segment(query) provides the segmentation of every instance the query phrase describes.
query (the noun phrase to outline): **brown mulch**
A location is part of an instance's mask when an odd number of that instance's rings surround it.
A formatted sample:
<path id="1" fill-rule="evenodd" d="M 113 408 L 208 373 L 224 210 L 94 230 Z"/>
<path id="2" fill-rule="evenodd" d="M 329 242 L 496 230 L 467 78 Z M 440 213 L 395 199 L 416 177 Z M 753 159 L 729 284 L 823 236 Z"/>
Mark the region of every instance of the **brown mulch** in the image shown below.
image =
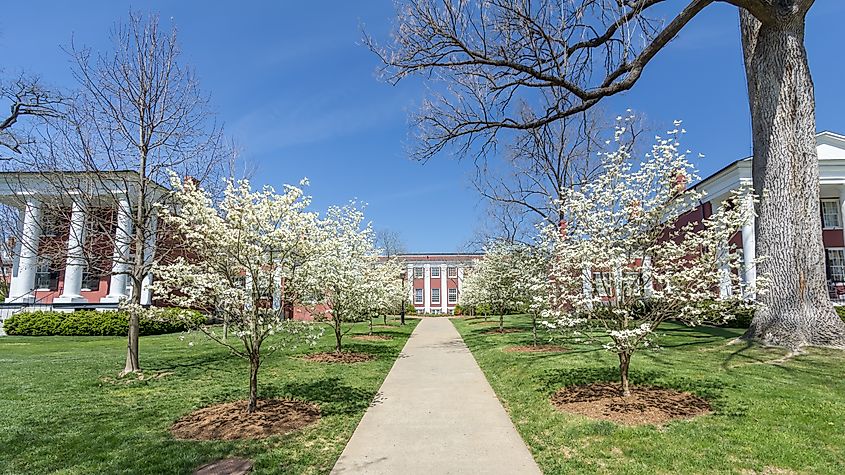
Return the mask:
<path id="1" fill-rule="evenodd" d="M 259 400 L 256 411 L 251 414 L 246 414 L 247 400 L 242 400 L 214 405 L 199 409 L 181 418 L 170 427 L 171 434 L 178 439 L 203 440 L 219 440 L 262 439 L 273 435 L 286 434 L 316 422 L 320 417 L 320 412 L 317 406 L 309 403 L 298 401 L 273 399 L 269 400 Z"/>
<path id="2" fill-rule="evenodd" d="M 644 386 L 631 386 L 631 396 L 625 398 L 621 396 L 619 384 L 603 383 L 593 383 L 564 388 L 555 393 L 551 398 L 552 404 L 560 411 L 579 414 L 593 418 L 607 420 L 626 425 L 660 424 L 679 419 L 688 419 L 712 412 L 708 402 L 701 398 L 692 394 L 664 388 Z"/>
<path id="3" fill-rule="evenodd" d="M 341 363 L 348 364 L 369 361 L 375 359 L 374 355 L 365 353 L 347 352 L 335 353 L 337 352 L 322 352 L 303 356 L 302 359 L 313 362 L 330 363 Z"/>
<path id="4" fill-rule="evenodd" d="M 206 464 L 196 469 L 192 475 L 244 475 L 250 473 L 253 467 L 253 462 L 247 459 L 239 458 L 227 458 Z"/>
<path id="5" fill-rule="evenodd" d="M 520 329 L 514 328 L 505 328 L 501 331 L 497 326 L 496 328 L 492 328 L 484 330 L 483 333 L 488 334 L 500 334 L 517 333 L 521 331 Z"/>
<path id="6" fill-rule="evenodd" d="M 545 344 L 541 344 L 536 346 L 530 345 L 520 345 L 507 347 L 502 350 L 508 352 L 539 353 L 555 353 L 564 352 L 568 350 L 563 347 L 557 345 Z"/>
<path id="7" fill-rule="evenodd" d="M 393 336 L 385 335 L 377 335 L 355 335 L 350 338 L 354 340 L 367 341 L 382 341 L 391 340 Z"/>

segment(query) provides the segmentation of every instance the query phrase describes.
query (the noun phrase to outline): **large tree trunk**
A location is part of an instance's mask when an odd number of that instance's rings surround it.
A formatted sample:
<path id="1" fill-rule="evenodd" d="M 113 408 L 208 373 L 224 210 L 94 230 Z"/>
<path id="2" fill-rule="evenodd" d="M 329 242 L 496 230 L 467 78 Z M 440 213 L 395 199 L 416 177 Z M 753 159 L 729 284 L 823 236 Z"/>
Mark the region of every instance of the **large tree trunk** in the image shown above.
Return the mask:
<path id="1" fill-rule="evenodd" d="M 757 274 L 768 279 L 769 290 L 761 294 L 759 307 L 745 337 L 767 344 L 796 348 L 807 345 L 845 347 L 845 324 L 837 316 L 829 299 L 827 291 L 819 206 L 819 169 L 816 151 L 813 85 L 804 46 L 805 11 L 785 4 L 773 8 L 777 13 L 762 23 L 745 10 L 739 10 L 753 132 L 753 185 L 761 200 L 757 208 L 756 233 L 757 255 L 762 257 Z"/>

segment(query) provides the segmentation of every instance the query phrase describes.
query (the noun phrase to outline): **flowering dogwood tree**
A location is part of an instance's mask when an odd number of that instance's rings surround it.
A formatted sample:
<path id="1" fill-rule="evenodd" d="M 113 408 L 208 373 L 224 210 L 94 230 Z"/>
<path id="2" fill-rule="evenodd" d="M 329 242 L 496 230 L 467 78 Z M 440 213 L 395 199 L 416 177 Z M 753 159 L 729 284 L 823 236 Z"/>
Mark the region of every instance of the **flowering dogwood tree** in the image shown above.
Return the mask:
<path id="1" fill-rule="evenodd" d="M 516 307 L 530 315 L 532 322 L 532 337 L 533 345 L 537 346 L 537 332 L 539 319 L 548 313 L 550 306 L 550 297 L 551 291 L 549 265 L 551 258 L 549 250 L 541 245 L 523 245 L 513 245 L 510 250 L 510 271 L 513 276 L 513 297 Z"/>
<path id="2" fill-rule="evenodd" d="M 239 340 L 240 345 L 222 336 L 212 327 L 203 325 L 199 328 L 212 340 L 227 347 L 231 353 L 249 361 L 249 398 L 247 412 L 254 413 L 257 403 L 258 372 L 262 362 L 279 348 L 304 343 L 314 344 L 320 333 L 313 326 L 303 322 L 285 321 L 281 302 L 287 300 L 283 293 L 300 285 L 303 267 L 314 258 L 317 247 L 313 239 L 317 226 L 317 215 L 305 210 L 311 201 L 298 186 L 286 186 L 283 194 L 277 194 L 270 186 L 254 192 L 246 180 L 229 183 L 219 204 L 215 205 L 211 197 L 191 180 L 181 181 L 176 177 L 172 181 L 175 208 L 159 208 L 163 222 L 185 254 L 171 263 L 157 266 L 154 290 L 160 298 L 181 307 L 205 309 L 223 317 Z"/>
<path id="3" fill-rule="evenodd" d="M 515 245 L 504 243 L 494 243 L 485 248 L 484 256 L 477 261 L 470 275 L 464 279 L 464 287 L 462 291 L 465 303 L 485 304 L 489 305 L 492 311 L 499 315 L 499 331 L 504 332 L 504 315 L 507 310 L 516 308 L 519 304 L 518 288 L 515 284 L 517 273 L 515 269 Z"/>
<path id="4" fill-rule="evenodd" d="M 389 267 L 380 262 L 379 252 L 374 243 L 374 234 L 370 224 L 364 225 L 364 214 L 353 202 L 345 206 L 329 208 L 325 218 L 319 221 L 318 239 L 319 247 L 317 258 L 307 265 L 305 271 L 314 301 L 325 305 L 325 320 L 332 328 L 336 341 L 335 350 L 339 353 L 342 349 L 342 337 L 351 330 L 351 325 L 344 331 L 343 323 L 365 321 L 379 311 L 385 300 L 382 296 L 389 279 Z M 393 279 L 399 280 L 398 270 Z"/>
<path id="5" fill-rule="evenodd" d="M 565 210 L 566 221 L 559 226 L 549 226 L 542 232 L 547 245 L 553 251 L 550 266 L 553 281 L 552 308 L 546 311 L 545 324 L 552 329 L 575 332 L 587 341 L 605 340 L 604 348 L 618 354 L 622 394 L 629 395 L 628 371 L 631 358 L 637 349 L 655 346 L 656 328 L 669 317 L 695 326 L 707 318 L 730 319 L 727 305 L 714 300 L 720 293 L 723 300 L 742 301 L 758 292 L 744 286 L 740 278 L 741 256 L 728 241 L 752 216 L 748 190 L 741 190 L 720 204 L 711 216 L 684 224 L 680 218 L 703 198 L 703 193 L 686 186 L 696 179 L 693 166 L 679 149 L 678 138 L 683 131 L 673 130 L 666 139 L 660 137 L 642 162 L 634 160 L 626 145 L 602 155 L 603 173 L 594 181 L 567 192 Z M 624 132 L 620 125 L 617 138 Z"/>

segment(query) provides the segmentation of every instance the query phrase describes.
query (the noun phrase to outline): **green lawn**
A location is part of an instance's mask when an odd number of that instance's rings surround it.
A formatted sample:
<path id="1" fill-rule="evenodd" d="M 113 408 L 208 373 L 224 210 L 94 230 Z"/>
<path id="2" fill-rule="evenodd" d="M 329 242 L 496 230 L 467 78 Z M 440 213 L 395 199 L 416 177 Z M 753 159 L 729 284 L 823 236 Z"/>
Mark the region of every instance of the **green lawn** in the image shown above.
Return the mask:
<path id="1" fill-rule="evenodd" d="M 664 426 L 626 427 L 557 412 L 549 403 L 549 395 L 564 386 L 602 380 L 616 381 L 616 357 L 611 353 L 569 341 L 561 343 L 571 350 L 560 354 L 505 353 L 501 348 L 517 344 L 530 344 L 530 323 L 525 317 L 513 316 L 507 318 L 507 326 L 525 328 L 526 332 L 495 335 L 483 332 L 491 327 L 477 324 L 478 320 L 453 320 L 545 474 L 618 473 L 634 474 L 715 473 L 763 474 L 808 473 L 845 474 L 845 352 L 815 349 L 779 365 L 770 362 L 786 354 L 783 350 L 727 343 L 740 334 L 741 330 L 704 327 L 694 329 L 667 323 L 662 329 L 661 351 L 642 351 L 633 357 L 631 375 L 633 383 L 660 385 L 689 391 L 710 399 L 716 413 L 688 421 L 677 421 Z"/>
<path id="2" fill-rule="evenodd" d="M 204 406 L 247 397 L 247 362 L 227 355 L 226 349 L 197 335 L 191 348 L 176 335 L 141 337 L 141 362 L 147 376 L 164 375 L 157 379 L 129 382 L 114 379 L 123 366 L 126 339 L 113 337 L 0 337 L 0 473 L 28 474 L 43 473 L 188 473 L 203 463 L 229 456 L 241 456 L 255 460 L 255 473 L 328 473 L 363 415 L 416 323 L 411 319 L 406 327 L 378 328 L 377 332 L 395 336 L 390 341 L 366 342 L 344 339 L 345 349 L 379 355 L 375 361 L 349 365 L 314 363 L 291 358 L 291 352 L 274 354 L 260 369 L 259 397 L 292 398 L 314 402 L 321 407 L 322 417 L 317 424 L 291 434 L 257 441 L 207 442 L 174 440 L 167 429 L 180 416 Z M 327 332 L 316 349 L 300 348 L 296 353 L 332 350 L 334 337 Z M 356 324 L 354 333 L 366 333 L 366 324 Z"/>

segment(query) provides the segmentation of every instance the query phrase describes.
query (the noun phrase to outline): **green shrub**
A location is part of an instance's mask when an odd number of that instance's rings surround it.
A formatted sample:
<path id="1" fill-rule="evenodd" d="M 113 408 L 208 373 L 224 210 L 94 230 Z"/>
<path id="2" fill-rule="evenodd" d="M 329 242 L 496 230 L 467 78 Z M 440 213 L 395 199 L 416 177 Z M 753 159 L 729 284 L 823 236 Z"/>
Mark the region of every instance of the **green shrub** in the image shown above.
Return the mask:
<path id="1" fill-rule="evenodd" d="M 408 315 L 416 315 L 417 311 L 416 312 L 416 308 L 412 303 L 408 302 L 405 307 L 405 314 Z"/>
<path id="2" fill-rule="evenodd" d="M 128 317 L 125 312 L 111 311 L 79 310 L 72 312 L 42 311 L 17 313 L 3 322 L 4 331 L 10 335 L 29 336 L 124 336 L 128 334 Z M 184 331 L 205 322 L 207 318 L 197 311 L 177 309 L 162 309 L 153 316 L 145 315 L 140 319 L 140 335 L 156 335 Z"/>
<path id="3" fill-rule="evenodd" d="M 845 306 L 841 305 L 836 305 L 838 306 L 834 306 L 834 308 L 836 312 L 843 321 L 845 321 Z"/>

